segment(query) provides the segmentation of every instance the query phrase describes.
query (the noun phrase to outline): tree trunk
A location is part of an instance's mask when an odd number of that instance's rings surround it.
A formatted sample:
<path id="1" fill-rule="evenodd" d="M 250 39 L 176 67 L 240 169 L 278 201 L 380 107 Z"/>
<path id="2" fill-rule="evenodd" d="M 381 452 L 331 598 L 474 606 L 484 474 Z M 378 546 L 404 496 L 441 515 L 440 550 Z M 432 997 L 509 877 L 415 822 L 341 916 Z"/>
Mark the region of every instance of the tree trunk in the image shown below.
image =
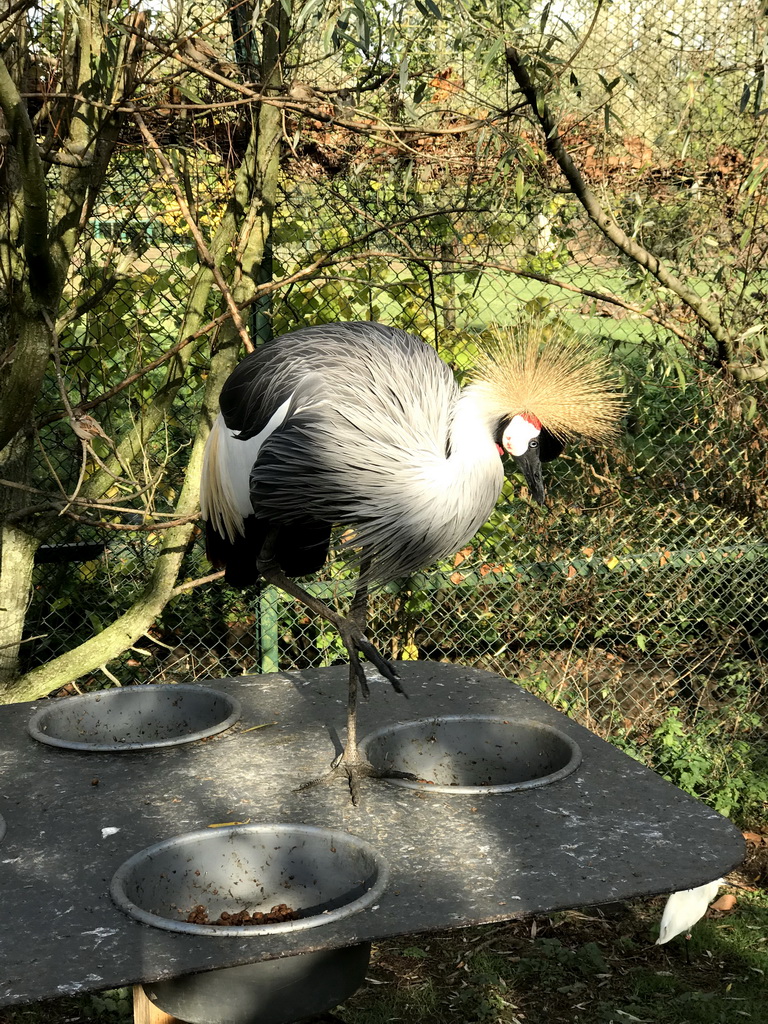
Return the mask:
<path id="1" fill-rule="evenodd" d="M 0 690 L 19 674 L 19 656 L 26 614 L 31 595 L 34 558 L 40 539 L 16 524 L 12 518 L 28 501 L 28 492 L 20 488 L 5 487 L 0 493 L 0 571 Z M 0 454 L 0 477 L 13 482 L 25 483 L 29 476 L 33 449 L 31 435 L 19 432 Z"/>
<path id="2" fill-rule="evenodd" d="M 46 174 L 36 134 L 18 84 L 26 81 L 27 55 L 13 35 L 0 58 L 0 105 L 7 143 L 0 173 L 0 329 L 0 477 L 22 486 L 31 482 L 31 451 L 30 426 L 39 400 L 54 341 L 54 326 L 72 253 L 83 226 L 86 210 L 95 202 L 116 137 L 118 116 L 111 112 L 112 101 L 119 98 L 117 83 L 122 75 L 127 85 L 133 71 L 131 62 L 123 59 L 125 36 L 116 51 L 112 39 L 108 61 L 102 22 L 103 9 L 94 2 L 79 7 L 77 31 L 68 37 L 61 69 L 68 86 L 64 91 L 80 97 L 74 106 L 69 96 L 64 101 L 65 117 L 52 97 L 51 123 L 57 123 L 56 141 L 66 159 L 56 176 Z M 35 551 L 46 528 L 25 529 L 18 515 L 30 492 L 6 486 L 0 496 L 2 550 L 0 564 L 0 686 L 16 676 Z M 108 98 L 109 103 L 92 103 L 81 95 Z"/>
<path id="3" fill-rule="evenodd" d="M 0 691 L 10 681 L 18 676 L 19 666 L 19 656 L 25 619 L 31 593 L 31 578 L 35 552 L 39 544 L 38 539 L 10 524 L 5 524 L 0 531 Z"/>
<path id="4" fill-rule="evenodd" d="M 135 644 L 146 632 L 163 610 L 175 585 L 181 564 L 192 536 L 194 524 L 190 523 L 165 530 L 149 585 L 142 594 L 126 612 L 89 640 L 46 664 L 33 669 L 9 684 L 0 696 L 0 704 L 37 699 L 75 679 L 96 670 Z M 199 483 L 203 452 L 217 404 L 219 391 L 232 366 L 233 358 L 230 346 L 214 355 L 208 377 L 203 410 L 176 510 L 179 517 L 194 515 L 199 502 Z"/>

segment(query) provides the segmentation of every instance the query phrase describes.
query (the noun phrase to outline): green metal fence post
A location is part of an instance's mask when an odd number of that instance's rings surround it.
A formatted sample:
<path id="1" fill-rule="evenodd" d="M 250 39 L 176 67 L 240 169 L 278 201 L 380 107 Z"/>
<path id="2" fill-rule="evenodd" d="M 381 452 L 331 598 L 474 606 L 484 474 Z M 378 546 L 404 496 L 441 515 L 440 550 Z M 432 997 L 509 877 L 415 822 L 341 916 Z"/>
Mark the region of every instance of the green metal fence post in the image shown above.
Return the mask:
<path id="1" fill-rule="evenodd" d="M 259 606 L 260 640 L 260 672 L 264 674 L 277 672 L 279 668 L 279 657 L 278 634 L 280 604 L 279 597 L 274 587 L 270 586 L 263 586 L 258 599 Z"/>

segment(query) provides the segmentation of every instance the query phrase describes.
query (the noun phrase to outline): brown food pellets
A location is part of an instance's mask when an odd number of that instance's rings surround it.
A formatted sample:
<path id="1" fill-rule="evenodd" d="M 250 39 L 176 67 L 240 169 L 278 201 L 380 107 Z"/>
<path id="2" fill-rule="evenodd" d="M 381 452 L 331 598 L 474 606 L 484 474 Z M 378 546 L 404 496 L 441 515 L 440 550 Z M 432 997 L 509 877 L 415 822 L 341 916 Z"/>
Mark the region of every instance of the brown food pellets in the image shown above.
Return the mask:
<path id="1" fill-rule="evenodd" d="M 234 912 L 222 911 L 218 919 L 214 921 L 209 921 L 207 908 L 203 905 L 196 905 L 186 918 L 187 923 L 200 924 L 210 924 L 216 926 L 249 926 L 283 922 L 295 919 L 299 916 L 297 912 L 285 904 L 281 903 L 272 907 L 269 912 L 254 911 L 251 915 L 246 909 Z"/>

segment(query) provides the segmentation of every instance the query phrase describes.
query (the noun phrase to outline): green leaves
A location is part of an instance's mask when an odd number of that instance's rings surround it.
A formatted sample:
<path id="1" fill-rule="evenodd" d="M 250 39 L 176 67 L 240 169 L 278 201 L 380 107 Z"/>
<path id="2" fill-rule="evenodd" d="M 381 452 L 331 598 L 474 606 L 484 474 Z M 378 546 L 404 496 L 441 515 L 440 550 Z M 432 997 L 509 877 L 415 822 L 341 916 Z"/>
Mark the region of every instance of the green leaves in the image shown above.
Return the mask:
<path id="1" fill-rule="evenodd" d="M 433 18 L 439 21 L 444 20 L 444 16 L 437 5 L 433 0 L 414 0 L 417 10 L 426 18 Z"/>
<path id="2" fill-rule="evenodd" d="M 336 19 L 328 24 L 324 38 L 325 45 L 330 44 L 336 50 L 340 49 L 345 41 L 361 54 L 367 57 L 371 49 L 371 23 L 369 13 L 363 0 L 352 0 L 352 6 L 343 11 Z M 357 35 L 352 34 L 352 23 L 356 23 Z"/>

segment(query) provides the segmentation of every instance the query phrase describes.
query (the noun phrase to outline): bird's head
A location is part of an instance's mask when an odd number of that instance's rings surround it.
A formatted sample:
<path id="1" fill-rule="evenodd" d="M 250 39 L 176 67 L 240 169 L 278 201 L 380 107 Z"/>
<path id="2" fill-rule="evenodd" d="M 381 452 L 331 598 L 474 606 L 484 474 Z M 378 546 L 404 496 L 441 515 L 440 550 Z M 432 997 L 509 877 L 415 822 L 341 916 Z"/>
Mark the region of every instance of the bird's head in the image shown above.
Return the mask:
<path id="1" fill-rule="evenodd" d="M 540 504 L 544 505 L 546 495 L 542 472 L 542 463 L 555 458 L 563 451 L 564 443 L 544 428 L 538 418 L 530 413 L 515 414 L 511 419 L 504 418 L 499 426 L 499 438 L 497 442 L 501 451 L 514 456 L 518 468 L 526 480 L 531 496 Z"/>
<path id="2" fill-rule="evenodd" d="M 560 456 L 567 440 L 580 437 L 588 441 L 606 441 L 615 435 L 618 420 L 625 407 L 610 364 L 586 339 L 558 326 L 531 317 L 518 329 L 497 335 L 494 341 L 483 353 L 474 372 L 471 386 L 492 423 L 496 424 L 495 439 L 500 451 L 513 455 L 533 498 L 542 505 L 546 499 L 541 464 Z"/>

